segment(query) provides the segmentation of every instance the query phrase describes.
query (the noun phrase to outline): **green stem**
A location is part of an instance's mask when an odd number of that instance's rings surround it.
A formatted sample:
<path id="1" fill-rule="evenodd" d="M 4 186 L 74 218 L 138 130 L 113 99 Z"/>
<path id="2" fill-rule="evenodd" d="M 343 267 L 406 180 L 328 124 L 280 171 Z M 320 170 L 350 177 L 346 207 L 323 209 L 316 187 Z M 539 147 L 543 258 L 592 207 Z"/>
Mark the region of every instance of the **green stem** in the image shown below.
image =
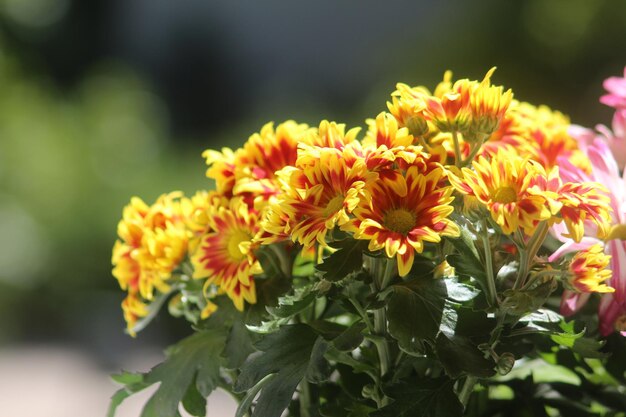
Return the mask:
<path id="1" fill-rule="evenodd" d="M 481 141 L 482 142 L 477 142 L 466 159 L 463 160 L 460 165 L 462 167 L 467 165 L 472 162 L 475 157 L 482 146 L 483 142 Z"/>
<path id="2" fill-rule="evenodd" d="M 379 354 L 380 368 L 380 374 L 382 378 L 388 371 L 391 360 L 388 344 L 385 338 L 386 328 L 386 318 L 385 309 L 383 308 L 374 311 L 374 326 L 375 334 L 382 338 L 375 343 Z"/>
<path id="3" fill-rule="evenodd" d="M 529 265 L 528 264 L 528 250 L 525 248 L 520 248 L 520 259 L 519 263 L 520 263 L 518 272 L 516 280 L 513 287 L 514 290 L 518 289 L 522 287 L 525 279 L 528 272 Z"/>
<path id="4" fill-rule="evenodd" d="M 523 287 L 533 261 L 537 253 L 544 241 L 547 235 L 549 230 L 547 222 L 543 221 L 539 225 L 537 229 L 526 245 L 526 247 L 520 250 L 520 266 L 516 280 L 513 289 L 517 290 Z"/>
<path id="5" fill-rule="evenodd" d="M 493 263 L 487 223 L 483 218 L 482 225 L 482 232 L 481 237 L 482 237 L 486 268 L 487 278 L 488 300 L 489 304 L 493 306 L 497 305 L 498 301 L 497 296 L 497 291 L 495 283 L 495 278 L 493 268 Z"/>
<path id="6" fill-rule="evenodd" d="M 361 318 L 365 324 L 370 334 L 375 334 L 375 329 L 367 313 L 357 300 L 352 297 L 348 297 L 348 299 L 357 311 Z"/>
<path id="7" fill-rule="evenodd" d="M 300 384 L 299 398 L 300 408 L 300 417 L 311 417 L 310 406 L 310 389 L 308 381 L 305 379 L 303 379 Z"/>
<path id="8" fill-rule="evenodd" d="M 467 404 L 477 382 L 477 378 L 471 375 L 468 375 L 458 395 L 458 397 L 464 408 L 466 408 Z"/>
<path id="9" fill-rule="evenodd" d="M 457 167 L 461 167 L 463 162 L 462 159 L 459 140 L 458 135 L 458 133 L 455 129 L 452 133 L 452 134 L 454 145 L 455 160 L 455 164 Z"/>
<path id="10" fill-rule="evenodd" d="M 396 258 L 386 259 L 386 261 L 382 279 L 381 290 L 385 289 L 390 284 L 391 280 L 395 277 L 397 269 L 396 264 Z"/>
<path id="11" fill-rule="evenodd" d="M 387 330 L 386 309 L 384 307 L 374 311 L 374 335 L 378 336 L 373 340 L 378 352 L 380 367 L 380 380 L 389 371 L 392 361 L 388 343 L 386 338 Z M 389 284 L 395 275 L 397 270 L 395 259 L 378 258 L 374 258 L 371 265 L 373 273 L 375 274 L 374 281 L 371 289 L 375 292 L 384 290 Z M 380 405 L 384 406 L 389 403 L 389 397 L 383 396 Z"/>

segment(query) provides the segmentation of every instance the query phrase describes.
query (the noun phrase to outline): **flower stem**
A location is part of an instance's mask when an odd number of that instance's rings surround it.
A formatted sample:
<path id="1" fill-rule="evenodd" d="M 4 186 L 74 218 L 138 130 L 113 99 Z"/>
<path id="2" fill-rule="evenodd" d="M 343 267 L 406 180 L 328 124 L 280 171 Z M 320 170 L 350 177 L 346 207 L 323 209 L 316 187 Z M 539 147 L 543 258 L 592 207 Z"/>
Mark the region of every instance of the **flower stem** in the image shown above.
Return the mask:
<path id="1" fill-rule="evenodd" d="M 386 338 L 387 328 L 386 309 L 384 307 L 374 311 L 374 328 L 375 336 L 379 336 L 373 340 L 378 352 L 380 367 L 380 375 L 381 379 L 389 371 L 391 363 L 391 357 L 388 343 Z M 397 270 L 395 259 L 375 258 L 371 260 L 372 262 L 372 269 L 375 275 L 372 291 L 382 291 L 387 287 L 395 275 Z M 389 404 L 389 398 L 384 395 L 380 404 L 383 406 Z"/>
<path id="2" fill-rule="evenodd" d="M 455 165 L 460 168 L 463 164 L 460 146 L 458 135 L 458 131 L 454 130 L 453 129 L 452 134 L 454 145 L 455 161 Z"/>
<path id="3" fill-rule="evenodd" d="M 375 333 L 375 329 L 367 313 L 357 300 L 352 297 L 348 297 L 348 299 L 360 316 L 365 324 L 369 332 L 373 334 Z"/>
<path id="4" fill-rule="evenodd" d="M 487 223 L 483 218 L 482 225 L 482 237 L 486 268 L 487 278 L 488 300 L 489 304 L 493 306 L 497 305 L 498 301 L 497 296 L 497 291 L 495 283 L 495 278 L 493 268 L 493 263 Z"/>
<path id="5" fill-rule="evenodd" d="M 466 166 L 467 165 L 472 162 L 475 157 L 482 146 L 483 142 L 482 141 L 475 144 L 467 158 L 462 161 L 461 162 L 460 167 Z"/>
<path id="6" fill-rule="evenodd" d="M 464 408 L 466 408 L 467 404 L 477 382 L 477 378 L 471 375 L 468 375 L 465 380 L 460 392 L 459 391 L 458 397 Z"/>
<path id="7" fill-rule="evenodd" d="M 518 273 L 513 289 L 517 290 L 523 287 L 533 261 L 537 253 L 544 241 L 549 231 L 547 221 L 541 222 L 533 235 L 527 243 L 520 251 L 520 265 Z"/>
<path id="8" fill-rule="evenodd" d="M 388 344 L 385 338 L 386 328 L 386 316 L 385 309 L 382 308 L 374 311 L 374 327 L 376 334 L 381 337 L 380 339 L 375 342 L 379 355 L 380 369 L 380 377 L 384 376 L 388 371 L 391 360 Z"/>
<path id="9" fill-rule="evenodd" d="M 300 417 L 311 417 L 310 408 L 310 391 L 309 382 L 305 379 L 303 379 L 300 384 L 299 398 L 300 408 Z"/>

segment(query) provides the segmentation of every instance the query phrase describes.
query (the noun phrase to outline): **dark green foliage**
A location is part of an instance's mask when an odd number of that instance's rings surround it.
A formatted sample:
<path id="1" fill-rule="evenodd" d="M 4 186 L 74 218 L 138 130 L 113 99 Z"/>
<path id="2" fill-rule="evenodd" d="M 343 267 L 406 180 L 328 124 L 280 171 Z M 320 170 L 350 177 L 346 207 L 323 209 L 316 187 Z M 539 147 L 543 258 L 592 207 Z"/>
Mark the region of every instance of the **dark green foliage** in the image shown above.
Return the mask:
<path id="1" fill-rule="evenodd" d="M 254 345 L 261 352 L 258 356 L 253 356 L 242 366 L 241 371 L 234 388 L 236 392 L 245 392 L 251 389 L 261 382 L 263 383 L 253 414 L 254 417 L 279 417 L 288 406 L 295 390 L 302 379 L 306 376 L 313 379 L 321 375 L 320 369 L 324 347 L 318 340 L 319 336 L 311 327 L 301 324 L 282 326 L 277 332 L 266 336 Z M 263 379 L 271 375 L 276 376 L 266 381 Z"/>
<path id="2" fill-rule="evenodd" d="M 386 391 L 389 397 L 394 400 L 391 404 L 369 414 L 372 417 L 454 417 L 462 415 L 463 407 L 459 401 L 453 389 L 453 381 L 447 378 L 430 379 L 427 378 L 415 380 L 403 381 L 403 383 L 389 387 Z"/>
<path id="3" fill-rule="evenodd" d="M 367 248 L 368 244 L 367 241 L 361 240 L 345 239 L 333 243 L 332 246 L 338 250 L 325 258 L 321 264 L 316 265 L 316 269 L 322 273 L 325 280 L 332 282 L 340 281 L 350 275 L 359 271 L 363 268 L 363 253 Z"/>

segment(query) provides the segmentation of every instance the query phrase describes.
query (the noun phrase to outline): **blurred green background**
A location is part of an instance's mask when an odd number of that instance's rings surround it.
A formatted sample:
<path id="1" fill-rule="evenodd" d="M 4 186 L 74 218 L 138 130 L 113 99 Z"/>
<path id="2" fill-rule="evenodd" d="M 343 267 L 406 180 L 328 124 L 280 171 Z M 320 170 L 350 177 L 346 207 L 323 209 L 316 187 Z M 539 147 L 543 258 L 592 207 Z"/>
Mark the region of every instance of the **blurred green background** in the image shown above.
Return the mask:
<path id="1" fill-rule="evenodd" d="M 209 147 L 239 146 L 267 120 L 282 121 L 290 118 L 316 125 L 324 117 L 357 126 L 382 110 L 397 81 L 434 87 L 446 69 L 453 69 L 455 77 L 480 79 L 491 66 L 498 66 L 494 82 L 513 88 L 516 98 L 561 109 L 579 124 L 609 123 L 611 111 L 598 103 L 603 78 L 621 74 L 626 61 L 626 2 L 622 0 L 440 1 L 348 1 L 286 2 L 275 0 L 252 2 L 189 0 L 0 0 L 0 345 L 61 344 L 80 349 L 105 366 L 115 368 L 131 350 L 148 345 L 163 346 L 190 330 L 188 324 L 162 316 L 135 340 L 125 335 L 120 303 L 123 297 L 110 273 L 110 254 L 122 208 L 134 194 L 151 203 L 160 193 L 178 189 L 188 192 L 211 187 L 200 152 Z"/>

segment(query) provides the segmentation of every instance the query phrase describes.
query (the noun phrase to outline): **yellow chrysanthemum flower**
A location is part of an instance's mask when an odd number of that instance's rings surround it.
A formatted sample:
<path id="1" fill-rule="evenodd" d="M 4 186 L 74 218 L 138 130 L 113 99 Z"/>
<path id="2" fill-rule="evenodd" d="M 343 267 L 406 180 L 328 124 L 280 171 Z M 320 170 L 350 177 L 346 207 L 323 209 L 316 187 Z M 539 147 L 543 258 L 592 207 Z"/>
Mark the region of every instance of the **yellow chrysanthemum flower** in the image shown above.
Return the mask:
<path id="1" fill-rule="evenodd" d="M 470 96 L 471 122 L 469 131 L 465 136 L 466 138 L 474 138 L 481 141 L 489 137 L 499 126 L 511 103 L 513 95 L 510 89 L 505 92 L 503 86 L 495 86 L 491 85 L 490 80 L 491 76 L 495 70 L 494 66 L 486 75 L 479 85 L 471 92 Z"/>
<path id="2" fill-rule="evenodd" d="M 251 304 L 256 303 L 256 295 L 253 275 L 261 273 L 261 267 L 254 255 L 252 248 L 252 240 L 258 231 L 258 217 L 254 210 L 250 210 L 242 198 L 234 197 L 226 207 L 218 204 L 208 208 L 208 230 L 201 238 L 197 248 L 190 258 L 194 269 L 193 278 L 200 279 L 206 278 L 204 289 L 205 295 L 210 299 L 216 287 L 228 295 L 238 310 L 242 311 L 244 307 L 244 300 Z M 202 315 L 206 316 L 210 312 L 204 311 Z"/>
<path id="3" fill-rule="evenodd" d="M 598 183 L 593 182 L 575 183 L 568 182 L 561 185 L 557 191 L 558 201 L 563 205 L 557 217 L 556 222 L 564 221 L 567 227 L 569 233 L 563 236 L 571 238 L 577 242 L 581 240 L 585 233 L 585 226 L 590 225 L 596 229 L 596 235 L 602 239 L 608 236 L 611 229 L 610 200 L 605 187 Z"/>
<path id="4" fill-rule="evenodd" d="M 484 153 L 493 154 L 498 147 L 504 145 L 511 145 L 520 156 L 528 157 L 540 163 L 548 171 L 557 166 L 559 158 L 565 158 L 577 167 L 586 172 L 590 172 L 591 166 L 588 157 L 579 149 L 578 142 L 568 134 L 568 130 L 570 126 L 570 121 L 566 116 L 545 106 L 534 106 L 528 103 L 513 101 L 502 121 L 498 130 L 490 137 L 490 141 L 484 147 Z"/>
<path id="5" fill-rule="evenodd" d="M 248 205 L 252 206 L 256 204 L 257 208 L 279 192 L 279 185 L 275 176 L 275 172 L 289 165 L 294 165 L 297 157 L 298 144 L 317 132 L 304 124 L 299 124 L 293 121 L 287 121 L 274 128 L 274 123 L 268 123 L 262 127 L 261 131 L 250 136 L 248 140 L 243 147 L 235 151 L 225 148 L 221 152 L 206 150 L 203 154 L 210 166 L 207 172 L 207 177 L 214 179 L 219 193 L 229 198 L 233 196 L 243 197 Z"/>
<path id="6" fill-rule="evenodd" d="M 607 293 L 614 292 L 615 289 L 604 284 L 606 280 L 610 279 L 612 274 L 611 270 L 607 268 L 610 262 L 611 256 L 605 254 L 601 244 L 596 244 L 587 249 L 577 252 L 572 259 L 568 267 L 568 283 L 572 290 L 579 292 L 586 293 L 592 292 Z"/>
<path id="7" fill-rule="evenodd" d="M 314 131 L 304 124 L 298 124 L 293 121 L 288 121 L 278 125 L 275 130 L 272 122 L 264 125 L 260 132 L 252 135 L 240 150 L 236 151 L 235 162 L 235 178 L 234 195 L 241 196 L 253 196 L 258 204 L 259 199 L 265 201 L 279 192 L 279 185 L 274 173 L 287 166 L 294 165 L 296 161 L 298 152 L 298 145 L 306 135 Z"/>
<path id="8" fill-rule="evenodd" d="M 506 112 L 512 99 L 511 89 L 504 92 L 502 86 L 492 86 L 490 79 L 495 67 L 488 72 L 480 83 L 466 79 L 458 80 L 449 88 L 451 72 L 446 72 L 443 83 L 438 86 L 435 95 L 425 99 L 426 107 L 424 113 L 427 119 L 435 124 L 439 130 L 446 132 L 456 131 L 464 134 L 465 140 L 482 140 L 487 137 L 498 128 L 500 121 Z"/>
<path id="9" fill-rule="evenodd" d="M 377 167 L 386 166 L 398 159 L 410 164 L 421 154 L 422 147 L 413 145 L 414 139 L 407 128 L 400 128 L 395 118 L 389 113 L 382 112 L 374 119 L 365 120 L 368 126 L 368 130 L 362 141 L 362 144 L 369 169 Z"/>
<path id="10" fill-rule="evenodd" d="M 403 83 L 397 83 L 396 90 L 392 94 L 392 101 L 387 103 L 388 110 L 393 116 L 401 127 L 406 127 L 412 135 L 419 137 L 426 135 L 431 130 L 423 110 L 426 110 L 426 98 L 431 94 L 425 87 L 411 87 Z"/>
<path id="11" fill-rule="evenodd" d="M 292 240 L 301 244 L 307 249 L 318 243 L 324 246 L 327 232 L 336 226 L 345 224 L 349 219 L 349 215 L 362 198 L 366 198 L 366 184 L 377 178 L 376 174 L 368 171 L 365 162 L 362 158 L 352 159 L 343 157 L 344 153 L 334 148 L 309 147 L 301 149 L 296 166 L 284 169 L 280 174 L 283 179 L 283 195 L 269 209 L 272 214 L 265 220 L 267 230 L 272 230 L 288 232 Z M 266 239 L 263 243 L 270 243 L 272 239 Z"/>
<path id="12" fill-rule="evenodd" d="M 504 234 L 511 234 L 521 228 L 528 234 L 532 234 L 538 222 L 550 219 L 555 211 L 561 208 L 549 196 L 533 187 L 540 177 L 546 179 L 546 173 L 538 163 L 520 157 L 515 154 L 501 150 L 489 160 L 481 156 L 472 163 L 473 169 L 465 168 L 461 170 L 454 170 L 449 175 L 450 183 L 461 193 L 474 197 L 489 210 L 493 219 L 501 228 Z"/>
<path id="13" fill-rule="evenodd" d="M 198 191 L 190 198 L 181 200 L 181 207 L 186 226 L 189 236 L 189 252 L 193 253 L 198 245 L 200 238 L 209 228 L 209 212 L 219 207 L 224 207 L 228 206 L 228 199 L 221 194 L 215 191 Z"/>
<path id="14" fill-rule="evenodd" d="M 458 226 L 447 217 L 454 211 L 450 204 L 455 198 L 451 196 L 453 189 L 449 186 L 440 186 L 444 175 L 442 168 L 437 168 L 426 174 L 420 172 L 417 166 L 412 166 L 401 176 L 393 180 L 384 176 L 371 185 L 371 200 L 362 200 L 354 212 L 355 219 L 343 228 L 353 232 L 356 239 L 369 240 L 369 250 L 373 251 L 384 249 L 388 258 L 396 257 L 400 276 L 405 276 L 411 270 L 415 252 L 422 253 L 425 242 L 439 242 L 442 236 L 458 236 L 460 232 Z M 400 186 L 391 183 L 395 181 L 403 181 L 406 185 Z M 402 195 L 396 191 L 404 188 L 407 192 Z"/>
<path id="15" fill-rule="evenodd" d="M 346 128 L 345 124 L 340 124 L 324 120 L 319 124 L 318 130 L 312 129 L 307 131 L 303 138 L 303 142 L 310 145 L 325 148 L 332 148 L 342 150 L 349 144 L 355 141 L 357 136 L 361 129 L 359 126 L 351 129 L 346 132 L 345 129 Z M 302 165 L 302 161 L 298 163 Z"/>
<path id="16" fill-rule="evenodd" d="M 148 309 L 148 305 L 144 302 L 136 294 L 130 293 L 121 303 L 124 318 L 127 324 L 127 331 L 130 335 L 134 337 L 136 333 L 134 329 L 136 324 L 138 320 L 148 315 L 149 311 Z"/>
<path id="17" fill-rule="evenodd" d="M 122 220 L 118 224 L 118 239 L 115 243 L 112 256 L 113 274 L 118 281 L 121 288 L 127 291 L 129 295 L 123 306 L 129 330 L 132 334 L 132 328 L 138 317 L 147 312 L 145 305 L 153 299 L 155 290 L 164 293 L 170 290 L 169 282 L 172 273 L 181 263 L 187 253 L 188 236 L 181 204 L 184 199 L 179 191 L 160 196 L 152 206 L 146 205 L 141 199 L 134 197 L 129 205 L 125 207 Z"/>
<path id="18" fill-rule="evenodd" d="M 235 185 L 235 154 L 231 149 L 224 147 L 221 152 L 209 149 L 205 150 L 202 155 L 205 159 L 208 166 L 206 173 L 206 177 L 215 180 L 217 193 L 218 192 L 228 198 L 233 195 L 233 189 Z"/>

